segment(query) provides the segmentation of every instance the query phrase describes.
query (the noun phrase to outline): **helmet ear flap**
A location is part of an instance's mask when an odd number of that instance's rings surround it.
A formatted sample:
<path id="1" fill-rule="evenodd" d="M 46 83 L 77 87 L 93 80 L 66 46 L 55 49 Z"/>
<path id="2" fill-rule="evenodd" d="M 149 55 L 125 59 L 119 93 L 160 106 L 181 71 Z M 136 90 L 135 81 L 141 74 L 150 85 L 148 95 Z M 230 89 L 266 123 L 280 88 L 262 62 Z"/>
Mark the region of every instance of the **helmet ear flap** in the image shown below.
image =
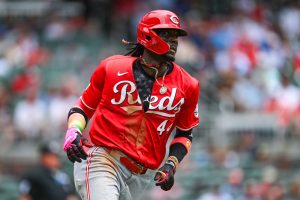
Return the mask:
<path id="1" fill-rule="evenodd" d="M 146 40 L 150 42 L 152 38 L 151 35 L 153 34 L 150 34 L 150 30 L 151 31 L 149 28 L 145 27 L 143 27 L 143 29 L 141 33 L 142 33 L 144 40 Z"/>
<path id="2" fill-rule="evenodd" d="M 169 44 L 159 37 L 156 32 L 152 30 L 147 27 L 139 27 L 138 30 L 138 42 L 142 45 L 147 49 L 157 54 L 162 55 L 168 52 L 170 48 Z"/>

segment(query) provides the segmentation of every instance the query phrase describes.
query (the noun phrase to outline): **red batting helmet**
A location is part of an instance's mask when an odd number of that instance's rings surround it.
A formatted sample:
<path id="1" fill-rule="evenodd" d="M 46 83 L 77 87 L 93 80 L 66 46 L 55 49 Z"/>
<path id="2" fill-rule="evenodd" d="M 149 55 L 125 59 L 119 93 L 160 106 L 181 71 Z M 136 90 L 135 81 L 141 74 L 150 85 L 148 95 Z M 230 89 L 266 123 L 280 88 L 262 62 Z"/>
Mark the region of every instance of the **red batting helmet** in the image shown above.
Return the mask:
<path id="1" fill-rule="evenodd" d="M 178 37 L 179 36 L 186 36 L 187 32 L 184 30 L 180 28 L 180 21 L 176 14 L 170 11 L 166 10 L 154 10 L 144 15 L 138 25 L 137 32 L 137 42 L 139 43 L 149 50 L 155 53 L 160 55 L 164 54 L 168 52 L 170 48 L 169 44 L 162 39 L 156 34 L 154 30 L 157 29 L 175 29 L 179 31 Z"/>

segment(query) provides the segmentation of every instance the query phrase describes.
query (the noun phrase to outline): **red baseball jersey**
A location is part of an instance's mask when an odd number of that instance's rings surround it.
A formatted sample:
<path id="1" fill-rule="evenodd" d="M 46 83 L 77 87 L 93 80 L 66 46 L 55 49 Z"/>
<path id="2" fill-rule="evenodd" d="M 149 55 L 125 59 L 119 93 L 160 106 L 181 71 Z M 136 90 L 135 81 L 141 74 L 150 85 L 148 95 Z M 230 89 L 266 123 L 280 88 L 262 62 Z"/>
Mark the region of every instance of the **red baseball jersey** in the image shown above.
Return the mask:
<path id="1" fill-rule="evenodd" d="M 151 169 L 156 169 L 161 163 L 164 158 L 166 151 L 166 145 L 172 130 L 176 127 L 181 130 L 188 130 L 198 125 L 199 121 L 198 112 L 199 82 L 180 67 L 174 63 L 173 71 L 165 77 L 164 84 L 167 88 L 167 92 L 160 94 L 161 85 L 154 81 L 148 112 L 144 112 L 135 82 L 133 72 L 133 63 L 138 58 L 126 56 L 116 55 L 103 60 L 96 69 L 91 77 L 90 83 L 81 97 L 81 103 L 91 111 L 95 111 L 90 130 L 90 136 L 92 141 L 95 145 L 108 147 L 120 150 L 144 166 Z M 158 77 L 157 81 L 162 83 L 162 77 Z"/>

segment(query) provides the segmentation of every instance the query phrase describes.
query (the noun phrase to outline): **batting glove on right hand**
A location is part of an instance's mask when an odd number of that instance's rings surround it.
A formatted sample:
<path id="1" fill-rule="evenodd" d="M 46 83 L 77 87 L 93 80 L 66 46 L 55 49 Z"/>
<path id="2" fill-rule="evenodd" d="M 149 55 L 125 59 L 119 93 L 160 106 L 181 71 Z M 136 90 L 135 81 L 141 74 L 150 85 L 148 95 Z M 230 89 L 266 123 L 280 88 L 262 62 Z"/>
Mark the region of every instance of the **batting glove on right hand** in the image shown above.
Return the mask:
<path id="1" fill-rule="evenodd" d="M 175 168 L 176 168 L 173 162 L 171 161 L 167 161 L 157 172 L 154 178 L 154 181 L 156 181 L 156 186 L 160 186 L 162 190 L 167 191 L 171 189 L 174 184 L 174 180 Z"/>
<path id="2" fill-rule="evenodd" d="M 82 136 L 82 135 L 78 129 L 74 128 L 69 128 L 66 133 L 64 144 L 64 151 L 66 151 L 67 155 L 69 160 L 74 163 L 75 161 L 80 162 L 82 162 L 82 158 L 84 160 L 86 160 L 87 156 L 86 152 L 84 151 L 83 146 L 88 146 L 88 147 L 92 146 L 88 144 L 88 140 Z"/>

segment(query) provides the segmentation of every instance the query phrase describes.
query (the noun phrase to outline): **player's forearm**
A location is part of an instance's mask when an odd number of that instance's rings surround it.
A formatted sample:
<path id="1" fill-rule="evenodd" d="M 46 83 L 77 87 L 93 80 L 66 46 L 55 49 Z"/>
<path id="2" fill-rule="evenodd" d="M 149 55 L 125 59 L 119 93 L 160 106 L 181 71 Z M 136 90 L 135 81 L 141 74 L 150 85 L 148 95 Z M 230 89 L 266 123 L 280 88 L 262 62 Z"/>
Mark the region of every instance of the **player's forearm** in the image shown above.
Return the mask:
<path id="1" fill-rule="evenodd" d="M 162 167 L 158 169 L 157 173 L 155 174 L 154 181 L 156 182 L 156 186 L 160 186 L 163 190 L 167 191 L 171 189 L 174 183 L 174 175 L 178 166 L 180 162 L 188 152 L 191 146 L 192 138 L 192 128 L 188 131 L 182 131 L 178 129 L 177 130 L 176 134 L 171 144 L 169 152 L 169 156 L 167 160 Z"/>
<path id="2" fill-rule="evenodd" d="M 81 133 L 84 130 L 88 122 L 88 118 L 84 111 L 80 108 L 78 107 L 74 107 L 70 109 L 68 116 L 68 128 L 75 128 L 79 130 Z"/>
<path id="3" fill-rule="evenodd" d="M 169 155 L 169 157 L 174 157 L 177 159 L 178 163 L 181 162 L 186 155 L 189 151 L 191 147 L 192 141 L 192 129 L 191 129 L 188 131 L 182 131 L 178 129 L 177 130 L 176 134 L 170 146 Z"/>

